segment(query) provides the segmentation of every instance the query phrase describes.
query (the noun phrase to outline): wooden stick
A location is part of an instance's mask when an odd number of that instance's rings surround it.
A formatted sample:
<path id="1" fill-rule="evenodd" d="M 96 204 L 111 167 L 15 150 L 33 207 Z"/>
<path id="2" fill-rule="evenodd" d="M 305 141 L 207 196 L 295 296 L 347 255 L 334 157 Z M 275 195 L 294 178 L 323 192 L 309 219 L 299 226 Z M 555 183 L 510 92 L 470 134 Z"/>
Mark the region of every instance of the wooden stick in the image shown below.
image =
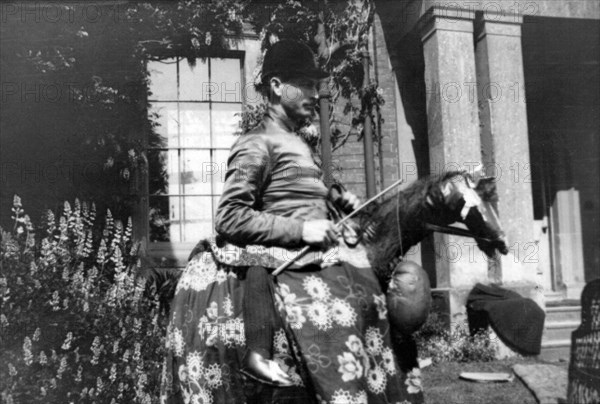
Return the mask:
<path id="1" fill-rule="evenodd" d="M 354 216 L 368 205 L 403 182 L 401 178 L 371 198 L 366 201 L 357 208 L 350 213 L 339 221 L 336 226 L 344 225 L 342 224 Z M 311 246 L 304 246 L 298 255 L 289 261 L 279 266 L 271 275 L 276 276 L 288 268 L 298 260 L 307 255 L 311 249 Z"/>

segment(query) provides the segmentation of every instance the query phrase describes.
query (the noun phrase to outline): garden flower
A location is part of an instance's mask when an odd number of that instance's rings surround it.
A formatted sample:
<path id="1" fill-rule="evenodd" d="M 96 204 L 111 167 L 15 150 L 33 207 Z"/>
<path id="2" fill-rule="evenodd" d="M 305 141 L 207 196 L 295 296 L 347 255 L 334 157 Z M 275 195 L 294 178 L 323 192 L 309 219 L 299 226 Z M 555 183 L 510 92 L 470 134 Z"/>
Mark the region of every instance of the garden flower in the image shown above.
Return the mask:
<path id="1" fill-rule="evenodd" d="M 12 377 L 16 376 L 18 373 L 18 372 L 14 366 L 10 362 L 8 365 L 9 373 L 9 375 Z"/>
<path id="2" fill-rule="evenodd" d="M 32 345 L 31 339 L 29 337 L 25 337 L 23 345 L 23 355 L 24 361 L 27 366 L 31 365 L 33 362 L 33 356 L 31 351 Z"/>
<path id="3" fill-rule="evenodd" d="M 63 357 L 60 362 L 60 365 L 57 371 L 57 373 L 56 377 L 59 379 L 63 378 L 62 377 L 62 375 L 66 369 L 67 365 L 67 362 L 66 357 Z"/>
<path id="4" fill-rule="evenodd" d="M 80 364 L 77 370 L 77 373 L 75 377 L 75 381 L 77 382 L 81 382 L 82 380 L 83 367 Z"/>
<path id="5" fill-rule="evenodd" d="M 70 349 L 72 341 L 73 336 L 72 332 L 68 332 L 64 342 L 63 343 L 61 347 L 61 349 L 66 350 Z"/>
<path id="6" fill-rule="evenodd" d="M 157 302 L 143 298 L 144 285 L 137 281 L 137 273 L 142 269 L 138 262 L 137 251 L 128 245 L 131 239 L 131 219 L 125 229 L 108 215 L 109 230 L 96 246 L 92 229 L 95 218 L 95 205 L 90 210 L 87 204 L 76 201 L 73 205 L 65 202 L 63 214 L 57 219 L 51 211 L 46 215 L 42 233 L 47 236 L 41 240 L 40 248 L 28 253 L 33 237 L 18 244 L 15 238 L 1 237 L 3 256 L 10 260 L 14 250 L 14 257 L 21 257 L 18 266 L 9 261 L 0 278 L 0 298 L 9 298 L 17 311 L 0 314 L 1 331 L 17 336 L 22 342 L 22 355 L 18 362 L 20 367 L 7 363 L 4 375 L 13 378 L 15 391 L 19 391 L 19 402 L 45 401 L 72 403 L 92 399 L 98 402 L 129 402 L 128 395 L 136 393 L 135 402 L 150 404 L 159 386 L 148 386 L 150 376 L 160 360 L 164 344 Z M 18 216 L 21 229 L 31 233 L 35 227 L 20 210 Z M 133 365 L 122 370 L 114 358 L 121 354 Z M 28 328 L 12 321 L 14 314 L 31 319 Z M 67 392 L 72 392 L 74 384 L 81 393 L 81 400 L 66 396 Z M 123 344 L 121 337 L 127 338 L 127 343 L 132 348 L 126 353 L 120 352 Z M 101 343 L 105 338 L 111 342 L 109 355 L 102 355 L 106 347 Z M 45 328 L 48 323 L 64 327 L 49 331 Z M 107 248 L 115 238 L 120 242 L 110 252 Z M 64 332 L 62 341 L 42 337 L 60 335 Z M 121 388 L 108 389 L 118 378 Z M 118 287 L 114 287 L 113 276 L 114 272 L 120 272 L 117 278 Z M 91 332 L 96 336 L 90 346 L 87 339 Z M 28 388 L 32 380 L 38 380 L 37 388 Z M 82 356 L 78 352 L 81 347 L 91 350 Z M 9 402 L 8 395 L 13 391 L 6 391 L 2 401 Z M 68 325 L 86 323 L 85 329 Z M 43 341 L 44 350 L 33 347 Z M 97 379 L 98 370 L 103 370 L 106 374 Z M 45 306 L 52 310 L 48 313 L 38 309 Z M 96 262 L 102 266 L 100 271 L 94 266 Z M 112 307 L 107 297 L 114 299 Z M 145 323 L 147 315 L 153 320 Z M 83 377 L 84 373 L 94 378 Z"/>
<path id="7" fill-rule="evenodd" d="M 39 357 L 39 362 L 42 366 L 43 365 L 47 364 L 48 360 L 46 355 L 44 351 L 41 351 Z"/>

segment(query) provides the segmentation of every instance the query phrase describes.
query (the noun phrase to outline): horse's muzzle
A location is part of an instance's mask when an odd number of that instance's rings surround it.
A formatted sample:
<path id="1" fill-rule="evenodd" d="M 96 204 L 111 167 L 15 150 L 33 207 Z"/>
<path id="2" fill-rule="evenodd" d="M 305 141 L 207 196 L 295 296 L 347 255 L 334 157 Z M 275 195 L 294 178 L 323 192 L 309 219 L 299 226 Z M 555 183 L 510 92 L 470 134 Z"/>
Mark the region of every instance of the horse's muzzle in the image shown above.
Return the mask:
<path id="1" fill-rule="evenodd" d="M 498 237 L 488 241 L 486 238 L 486 240 L 478 239 L 478 246 L 487 256 L 491 258 L 495 256 L 496 252 L 497 251 L 503 255 L 507 255 L 509 251 L 506 236 L 502 234 Z"/>

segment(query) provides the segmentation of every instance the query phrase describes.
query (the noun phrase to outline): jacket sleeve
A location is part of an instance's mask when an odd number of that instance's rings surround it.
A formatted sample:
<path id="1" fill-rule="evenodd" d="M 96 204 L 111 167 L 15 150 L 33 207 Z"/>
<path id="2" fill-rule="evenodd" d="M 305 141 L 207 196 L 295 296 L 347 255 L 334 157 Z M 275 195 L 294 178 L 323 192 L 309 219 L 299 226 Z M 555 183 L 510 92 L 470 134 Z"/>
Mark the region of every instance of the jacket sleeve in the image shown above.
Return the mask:
<path id="1" fill-rule="evenodd" d="M 302 245 L 302 239 L 303 221 L 260 211 L 263 192 L 270 178 L 271 168 L 271 159 L 268 146 L 260 137 L 247 135 L 241 137 L 234 145 L 230 153 L 224 187 L 216 215 L 216 228 L 217 234 L 232 243 L 239 245 L 256 244 L 268 246 L 291 247 L 297 247 Z"/>

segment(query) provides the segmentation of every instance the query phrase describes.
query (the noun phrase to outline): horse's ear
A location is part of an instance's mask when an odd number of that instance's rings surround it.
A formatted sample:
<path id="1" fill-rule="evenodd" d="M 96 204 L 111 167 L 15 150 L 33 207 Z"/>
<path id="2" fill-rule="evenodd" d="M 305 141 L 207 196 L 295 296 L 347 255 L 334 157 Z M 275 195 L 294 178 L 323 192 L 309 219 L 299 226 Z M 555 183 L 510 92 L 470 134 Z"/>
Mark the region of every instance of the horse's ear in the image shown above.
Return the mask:
<path id="1" fill-rule="evenodd" d="M 481 178 L 477 181 L 475 189 L 481 198 L 485 201 L 493 201 L 497 199 L 496 182 L 496 177 L 484 177 L 486 178 Z"/>
<path id="2" fill-rule="evenodd" d="M 472 178 L 475 184 L 476 186 L 480 180 L 484 178 L 486 178 L 484 167 L 482 163 L 479 163 L 474 169 L 471 175 Z"/>

